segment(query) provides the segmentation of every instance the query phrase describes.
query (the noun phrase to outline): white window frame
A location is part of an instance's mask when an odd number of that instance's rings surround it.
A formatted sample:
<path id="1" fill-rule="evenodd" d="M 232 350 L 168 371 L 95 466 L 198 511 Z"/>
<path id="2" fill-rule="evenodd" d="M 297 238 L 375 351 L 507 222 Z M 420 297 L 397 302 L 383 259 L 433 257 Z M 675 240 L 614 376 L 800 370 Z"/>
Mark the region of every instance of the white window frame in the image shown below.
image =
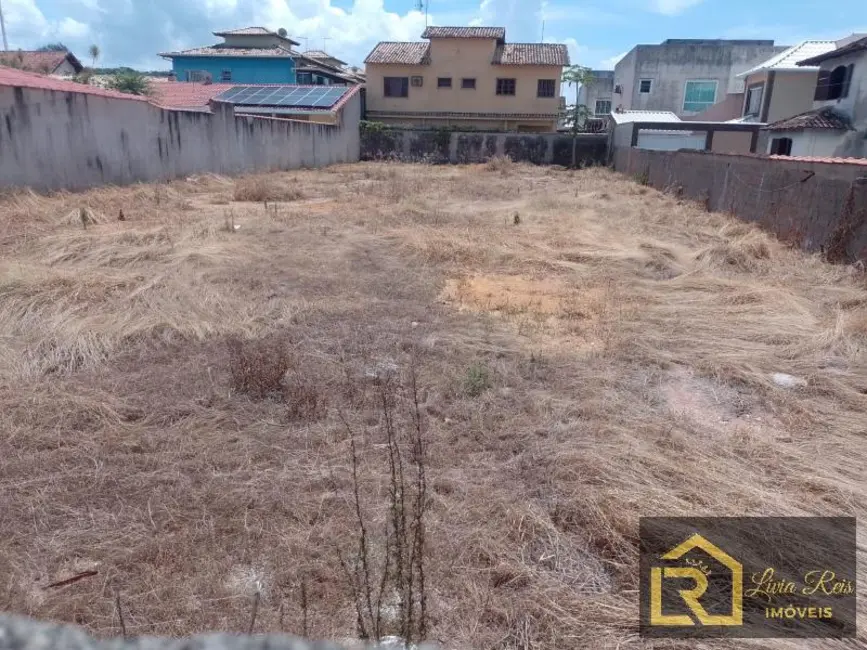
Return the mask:
<path id="1" fill-rule="evenodd" d="M 613 106 L 613 102 L 611 98 L 603 98 L 599 99 L 596 99 L 594 105 L 594 116 L 598 117 L 605 116 L 609 115 Z M 607 102 L 609 105 L 609 111 L 604 113 L 599 113 L 596 109 L 599 102 Z"/>
<path id="2" fill-rule="evenodd" d="M 689 79 L 684 82 L 681 108 L 683 113 L 690 113 L 694 114 L 701 113 L 717 103 L 719 87 L 719 80 L 715 79 Z M 712 103 L 705 108 L 698 111 L 688 110 L 685 107 L 687 100 L 686 94 L 688 85 L 690 83 L 714 83 L 714 99 Z"/>
<path id="3" fill-rule="evenodd" d="M 750 116 L 760 117 L 762 112 L 762 106 L 764 102 L 764 96 L 766 84 L 762 82 L 747 87 L 745 91 L 745 101 L 743 113 L 743 117 Z M 756 112 L 750 112 L 750 97 L 752 92 L 756 91 L 760 93 L 759 105 Z"/>
<path id="4" fill-rule="evenodd" d="M 639 79 L 639 94 L 651 94 L 653 89 L 653 79 L 647 78 Z M 649 82 L 650 86 L 646 92 L 641 91 L 641 84 L 646 81 Z"/>

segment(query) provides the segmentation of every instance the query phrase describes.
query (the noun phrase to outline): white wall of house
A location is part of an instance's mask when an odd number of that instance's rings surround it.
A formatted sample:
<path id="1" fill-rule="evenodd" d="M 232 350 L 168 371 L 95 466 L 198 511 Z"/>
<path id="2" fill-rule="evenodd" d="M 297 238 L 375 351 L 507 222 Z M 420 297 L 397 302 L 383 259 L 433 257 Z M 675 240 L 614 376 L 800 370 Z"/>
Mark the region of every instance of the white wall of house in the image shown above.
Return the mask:
<path id="1" fill-rule="evenodd" d="M 0 151 L 0 187 L 29 186 L 38 189 L 79 189 L 100 185 L 162 180 L 208 171 L 225 174 L 322 166 L 340 162 L 356 162 L 359 158 L 360 93 L 344 104 L 338 126 L 286 120 L 234 116 L 230 106 L 213 114 L 164 110 L 142 100 L 112 98 L 76 92 L 51 91 L 5 86 L 0 87 L 0 124 L 3 130 Z"/>
<path id="2" fill-rule="evenodd" d="M 793 141 L 790 156 L 819 157 L 832 157 L 840 144 L 843 135 L 840 131 L 818 130 L 806 130 L 799 132 L 784 132 L 772 133 L 768 140 L 767 153 L 770 153 L 774 140 L 778 138 L 789 138 Z"/>
<path id="3" fill-rule="evenodd" d="M 75 67 L 71 63 L 67 57 L 52 73 L 53 75 L 60 76 L 74 76 L 76 73 Z"/>
<path id="4" fill-rule="evenodd" d="M 637 148 L 656 150 L 669 151 L 675 151 L 681 149 L 691 149 L 704 150 L 707 136 L 703 133 L 694 134 L 690 132 L 668 133 L 664 133 L 649 131 L 639 131 Z"/>

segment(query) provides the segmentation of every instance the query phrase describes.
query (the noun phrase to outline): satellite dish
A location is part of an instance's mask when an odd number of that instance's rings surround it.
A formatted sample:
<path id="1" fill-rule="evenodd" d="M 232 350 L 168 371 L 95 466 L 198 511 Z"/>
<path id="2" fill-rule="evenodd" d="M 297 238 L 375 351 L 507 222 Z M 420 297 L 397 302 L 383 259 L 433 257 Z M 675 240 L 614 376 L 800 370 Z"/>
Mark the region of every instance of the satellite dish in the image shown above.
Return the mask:
<path id="1" fill-rule="evenodd" d="M 284 38 L 286 37 L 288 33 L 286 29 L 281 27 L 281 28 L 278 29 L 278 35 Z"/>

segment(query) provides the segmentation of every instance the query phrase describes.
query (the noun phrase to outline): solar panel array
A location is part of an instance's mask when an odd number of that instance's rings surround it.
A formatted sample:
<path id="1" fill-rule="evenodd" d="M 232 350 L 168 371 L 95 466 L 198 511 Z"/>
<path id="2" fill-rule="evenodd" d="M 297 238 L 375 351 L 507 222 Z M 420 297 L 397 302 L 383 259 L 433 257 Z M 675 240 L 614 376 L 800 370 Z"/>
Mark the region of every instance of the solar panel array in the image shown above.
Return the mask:
<path id="1" fill-rule="evenodd" d="M 349 89 L 345 87 L 331 87 L 327 86 L 319 87 L 275 86 L 264 87 L 260 86 L 236 86 L 220 94 L 216 99 L 220 101 L 239 105 L 258 106 L 302 107 L 325 108 L 331 108 Z"/>

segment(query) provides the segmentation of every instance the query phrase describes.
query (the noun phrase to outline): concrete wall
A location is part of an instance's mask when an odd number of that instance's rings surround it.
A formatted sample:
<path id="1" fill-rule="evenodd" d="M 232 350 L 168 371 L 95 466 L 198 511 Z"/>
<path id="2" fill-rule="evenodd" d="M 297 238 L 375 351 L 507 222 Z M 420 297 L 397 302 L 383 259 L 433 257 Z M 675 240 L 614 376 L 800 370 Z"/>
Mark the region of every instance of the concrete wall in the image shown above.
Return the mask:
<path id="1" fill-rule="evenodd" d="M 339 645 L 327 642 L 312 642 L 284 635 L 249 635 L 218 633 L 183 639 L 148 637 L 134 637 L 99 640 L 91 637 L 80 627 L 39 622 L 29 619 L 0 614 L 0 648 L 7 650 L 377 650 L 405 650 L 402 643 L 384 643 L 380 646 L 354 642 Z M 436 650 L 437 645 L 425 643 L 417 646 L 417 650 Z"/>
<path id="2" fill-rule="evenodd" d="M 496 42 L 494 39 L 431 39 L 430 65 L 368 64 L 366 68 L 367 78 L 367 109 L 377 120 L 397 124 L 407 124 L 418 121 L 404 116 L 390 116 L 382 113 L 430 113 L 427 125 L 433 125 L 443 122 L 436 113 L 465 114 L 452 116 L 451 123 L 473 123 L 476 127 L 479 120 L 490 122 L 494 114 L 500 114 L 515 128 L 524 125 L 544 126 L 549 131 L 555 130 L 559 108 L 561 66 L 536 66 L 492 65 Z M 384 96 L 384 78 L 422 76 L 422 87 L 409 86 L 407 98 Z M 513 96 L 496 95 L 496 78 L 515 78 L 517 93 Z M 537 82 L 541 79 L 555 80 L 555 96 L 548 98 L 537 96 Z M 452 78 L 452 88 L 439 88 L 437 82 L 438 77 Z M 463 77 L 476 79 L 476 89 L 461 88 Z M 509 114 L 541 114 L 549 117 L 509 119 Z"/>
<path id="3" fill-rule="evenodd" d="M 614 155 L 615 170 L 640 177 L 659 190 L 679 185 L 684 196 L 704 202 L 710 210 L 729 212 L 747 221 L 756 222 L 785 240 L 811 251 L 825 251 L 833 261 L 867 259 L 867 182 L 860 180 L 867 176 L 867 164 L 794 161 L 753 156 L 729 155 L 698 152 L 665 152 L 641 150 L 636 148 L 618 148 Z"/>
<path id="4" fill-rule="evenodd" d="M 867 127 L 867 53 L 863 51 L 823 62 L 820 66 L 821 70 L 831 71 L 838 66 L 844 66 L 853 65 L 853 75 L 851 80 L 847 97 L 828 101 L 814 103 L 815 108 L 827 106 L 832 106 L 849 116 L 856 128 Z"/>
<path id="5" fill-rule="evenodd" d="M 769 124 L 813 109 L 813 102 L 818 72 L 810 70 L 795 72 L 777 71 L 774 77 L 767 117 L 764 121 Z"/>
<path id="6" fill-rule="evenodd" d="M 771 41 L 683 41 L 671 40 L 658 45 L 638 45 L 615 66 L 615 83 L 622 86 L 623 94 L 615 99 L 625 109 L 660 110 L 671 111 L 681 117 L 695 115 L 697 111 L 683 111 L 685 83 L 691 80 L 717 81 L 716 102 L 722 101 L 727 93 L 743 93 L 743 80 L 739 80 L 736 75 L 766 60 L 783 49 L 773 45 Z M 639 93 L 640 79 L 651 79 L 652 88 L 650 93 Z"/>
<path id="7" fill-rule="evenodd" d="M 229 105 L 219 105 L 214 114 L 165 110 L 143 101 L 110 98 L 89 94 L 7 87 L 0 87 L 0 187 L 29 186 L 39 189 L 78 189 L 99 185 L 161 180 L 209 171 L 223 174 L 322 166 L 334 163 L 358 161 L 359 155 L 360 94 L 355 94 L 344 107 L 339 126 L 251 117 L 235 117 Z"/>
<path id="8" fill-rule="evenodd" d="M 209 73 L 214 83 L 222 83 L 222 72 L 228 69 L 231 73 L 230 82 L 242 84 L 262 84 L 266 83 L 285 84 L 296 84 L 295 63 L 292 58 L 262 57 L 257 58 L 236 56 L 216 57 L 174 57 L 172 65 L 174 72 L 179 82 L 188 81 L 187 73 L 191 71 L 204 71 Z"/>
<path id="9" fill-rule="evenodd" d="M 592 83 L 581 88 L 578 95 L 578 103 L 587 106 L 591 112 L 599 116 L 606 116 L 610 113 L 605 113 L 601 114 L 596 112 L 596 101 L 610 101 L 612 110 L 616 107 L 615 99 L 613 95 L 614 80 L 613 71 L 593 71 L 594 79 Z M 571 94 L 567 97 L 567 102 L 572 104 L 575 95 L 571 93 L 571 89 L 564 89 L 564 91 Z"/>
<path id="10" fill-rule="evenodd" d="M 497 155 L 506 156 L 517 162 L 530 162 L 536 164 L 556 164 L 567 166 L 571 164 L 572 144 L 572 135 L 552 134 L 524 135 L 520 134 L 471 132 L 450 132 L 446 130 L 429 131 L 411 130 L 375 126 L 362 128 L 361 147 L 361 158 L 367 160 L 398 160 L 412 162 L 450 163 L 459 164 L 484 162 Z M 606 164 L 608 136 L 604 134 L 578 134 L 576 160 L 582 166 Z"/>

